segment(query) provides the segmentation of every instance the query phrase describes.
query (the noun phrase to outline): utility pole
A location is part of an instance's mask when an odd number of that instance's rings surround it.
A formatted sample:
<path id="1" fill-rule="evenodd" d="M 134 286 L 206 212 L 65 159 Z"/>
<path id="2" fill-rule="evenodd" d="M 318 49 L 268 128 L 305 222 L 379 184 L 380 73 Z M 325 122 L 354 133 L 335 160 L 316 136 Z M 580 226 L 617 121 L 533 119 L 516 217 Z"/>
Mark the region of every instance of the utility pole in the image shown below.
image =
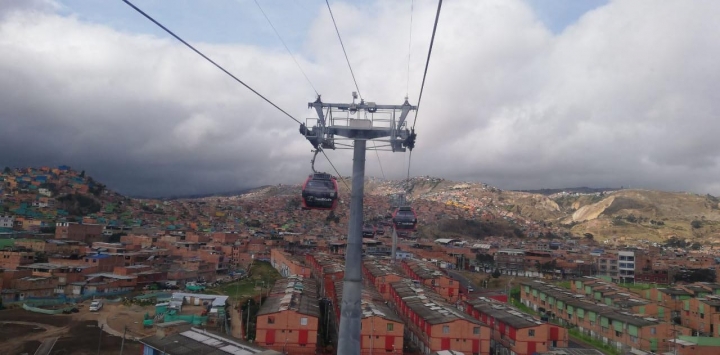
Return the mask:
<path id="1" fill-rule="evenodd" d="M 363 205 L 365 164 L 367 141 L 371 140 L 382 143 L 375 147 L 395 152 L 403 152 L 414 147 L 416 135 L 408 129 L 406 119 L 410 111 L 417 110 L 416 106 L 410 105 L 406 99 L 403 105 L 378 105 L 373 102 L 365 102 L 362 98 L 359 104 L 354 101 L 358 98 L 357 93 L 353 93 L 353 102 L 339 104 L 322 102 L 319 95 L 316 101 L 308 104 L 308 108 L 314 108 L 318 116 L 315 126 L 308 128 L 305 124 L 301 124 L 300 131 L 311 143 L 315 149 L 332 149 L 350 147 L 349 142 L 341 143 L 336 141 L 352 141 L 353 159 L 352 185 L 347 245 L 339 330 L 338 354 L 349 355 L 360 355 L 361 343 L 361 330 L 362 252 Z M 332 114 L 339 111 L 337 118 Z"/>
<path id="2" fill-rule="evenodd" d="M 121 343 L 120 355 L 122 355 L 123 354 L 124 344 L 126 336 L 127 330 L 127 326 L 125 326 L 124 329 L 123 333 L 123 337 Z"/>
<path id="3" fill-rule="evenodd" d="M 103 331 L 103 326 L 105 326 L 101 324 L 99 328 L 100 328 L 99 338 L 98 343 L 97 355 L 101 354 L 100 353 L 101 343 Z"/>
<path id="4" fill-rule="evenodd" d="M 392 232 L 392 241 L 391 258 L 391 262 L 394 263 L 396 262 L 397 239 L 397 233 L 393 225 Z"/>
<path id="5" fill-rule="evenodd" d="M 251 299 L 248 300 L 247 312 L 246 331 L 246 340 L 249 340 L 249 334 L 250 316 L 250 303 Z"/>

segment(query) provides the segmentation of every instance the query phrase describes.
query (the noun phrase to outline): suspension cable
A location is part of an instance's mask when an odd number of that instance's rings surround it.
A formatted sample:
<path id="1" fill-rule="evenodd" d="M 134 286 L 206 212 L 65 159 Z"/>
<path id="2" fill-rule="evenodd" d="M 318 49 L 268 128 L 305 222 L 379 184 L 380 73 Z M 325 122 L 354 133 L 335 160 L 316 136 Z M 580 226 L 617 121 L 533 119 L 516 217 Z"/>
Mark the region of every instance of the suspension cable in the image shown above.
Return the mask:
<path id="1" fill-rule="evenodd" d="M 156 20 L 133 4 L 128 0 L 121 0 L 142 15 L 179 41 L 219 69 L 239 83 L 241 84 L 261 98 L 268 103 L 299 124 L 303 124 L 300 121 L 285 111 L 254 89 L 208 57 Z"/>
<path id="2" fill-rule="evenodd" d="M 442 4 L 442 0 L 439 0 L 435 19 L 430 43 L 421 85 L 418 101 L 417 108 L 415 111 L 415 115 L 413 123 L 412 129 L 413 135 L 414 132 L 423 92 L 430 60 L 435 37 L 440 14 Z M 410 151 L 408 162 L 407 181 L 407 185 L 406 192 L 409 188 L 410 180 L 410 173 L 412 154 L 412 148 Z"/>
<path id="3" fill-rule="evenodd" d="M 339 178 L 343 183 L 350 192 L 351 190 L 351 189 L 345 180 L 342 176 L 338 171 L 334 165 L 324 151 L 325 150 L 320 150 L 326 158 L 331 166 L 338 176 Z"/>
<path id="4" fill-rule="evenodd" d="M 410 69 L 411 55 L 412 33 L 413 20 L 414 4 L 414 0 L 411 0 L 410 23 L 409 35 L 408 48 L 408 52 L 407 73 L 406 96 L 407 97 L 409 97 L 409 89 Z"/>
<path id="5" fill-rule="evenodd" d="M 407 177 L 406 182 L 407 180 L 406 186 L 406 190 L 410 189 L 409 188 L 410 176 L 410 171 L 412 154 L 412 150 L 410 150 L 409 157 L 407 165 Z"/>
<path id="6" fill-rule="evenodd" d="M 345 48 L 338 28 L 330 5 L 328 0 L 326 0 L 326 4 L 328 9 L 334 26 L 339 40 L 345 57 L 353 79 L 356 89 L 361 100 L 362 100 L 362 95 L 358 85 L 352 68 Z"/>
<path id="7" fill-rule="evenodd" d="M 309 84 L 312 88 L 316 95 L 316 96 L 320 96 L 317 90 L 305 72 L 302 68 L 289 48 L 267 15 L 262 8 L 258 1 L 259 0 L 254 0 L 255 3 L 280 41 L 283 45 Z"/>
<path id="8" fill-rule="evenodd" d="M 415 111 L 415 116 L 412 129 L 414 131 L 417 120 L 418 113 L 420 108 L 420 102 L 422 98 L 423 91 L 430 60 L 435 37 L 439 18 L 442 4 L 442 0 L 439 0 L 432 34 L 427 57 L 421 86 L 417 105 L 417 109 Z"/>
<path id="9" fill-rule="evenodd" d="M 372 141 L 373 145 L 378 161 L 379 166 L 380 168 L 383 179 L 384 180 L 385 180 L 385 176 L 384 172 L 380 158 L 375 141 Z"/>

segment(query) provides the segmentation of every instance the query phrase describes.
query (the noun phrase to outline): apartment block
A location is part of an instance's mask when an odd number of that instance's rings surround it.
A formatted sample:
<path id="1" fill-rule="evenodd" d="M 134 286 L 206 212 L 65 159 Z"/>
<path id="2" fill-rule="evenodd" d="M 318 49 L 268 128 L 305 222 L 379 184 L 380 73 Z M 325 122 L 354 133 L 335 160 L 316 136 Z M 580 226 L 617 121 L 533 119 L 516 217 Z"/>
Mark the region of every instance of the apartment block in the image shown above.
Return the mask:
<path id="1" fill-rule="evenodd" d="M 317 285 L 314 280 L 297 277 L 292 277 L 277 280 L 268 297 L 259 310 L 256 323 L 256 343 L 266 348 L 289 354 L 315 354 L 317 341 L 320 314 L 316 289 Z"/>
<path id="2" fill-rule="evenodd" d="M 391 284 L 391 299 L 399 315 L 403 319 L 410 334 L 410 340 L 420 349 L 423 354 L 429 354 L 444 350 L 452 350 L 467 354 L 488 354 L 490 350 L 491 331 L 488 326 L 466 314 L 430 288 L 414 280 L 405 279 Z"/>
<path id="3" fill-rule="evenodd" d="M 501 249 L 496 252 L 494 257 L 496 266 L 501 271 L 511 274 L 516 274 L 525 269 L 525 250 L 519 249 Z"/>
<path id="4" fill-rule="evenodd" d="M 306 263 L 304 259 L 290 254 L 274 247 L 270 253 L 270 261 L 273 267 L 278 270 L 283 277 L 288 277 L 294 275 L 298 275 L 304 278 L 309 278 L 312 270 L 310 266 Z"/>
<path id="5" fill-rule="evenodd" d="M 414 259 L 405 259 L 400 264 L 402 269 L 408 277 L 430 287 L 443 297 L 450 302 L 454 302 L 459 299 L 460 287 L 460 283 L 444 274 L 437 266 L 432 263 Z"/>
<path id="6" fill-rule="evenodd" d="M 380 353 L 403 354 L 403 338 L 405 325 L 395 312 L 387 306 L 385 301 L 382 297 L 371 285 L 363 288 L 361 296 L 361 307 L 362 311 L 361 326 L 361 354 L 368 355 Z M 334 285 L 334 289 L 330 293 L 332 296 L 335 319 L 338 325 L 340 321 L 340 311 L 342 303 L 342 293 L 343 281 L 337 281 Z"/>
<path id="7" fill-rule="evenodd" d="M 363 264 L 363 277 L 376 288 L 385 300 L 390 300 L 390 284 L 405 279 L 406 277 L 395 265 L 384 263 L 378 260 L 366 260 Z"/>
<path id="8" fill-rule="evenodd" d="M 631 313 L 622 309 L 599 302 L 583 294 L 573 293 L 566 289 L 538 280 L 532 282 L 521 282 L 521 301 L 527 306 L 545 315 L 551 320 L 564 325 L 575 326 L 583 333 L 623 351 L 629 351 L 638 354 L 646 354 L 650 352 L 667 352 L 671 345 L 668 340 L 673 338 L 675 334 L 690 335 L 690 328 L 675 325 L 668 322 L 663 322 L 656 318 Z"/>
<path id="9" fill-rule="evenodd" d="M 634 282 L 635 278 L 635 270 L 636 266 L 635 259 L 635 251 L 618 251 L 618 277 L 620 282 L 626 283 L 630 283 Z"/>
<path id="10" fill-rule="evenodd" d="M 16 249 L 14 250 L 0 250 L 0 268 L 7 269 L 17 269 L 19 266 L 32 264 L 34 261 L 34 253 L 29 251 Z"/>
<path id="11" fill-rule="evenodd" d="M 476 319 L 490 326 L 492 332 L 491 353 L 500 354 L 531 355 L 552 350 L 554 348 L 563 348 L 568 346 L 568 329 L 541 320 L 518 310 L 498 301 L 483 297 L 463 301 L 466 307 L 465 311 Z"/>
<path id="12" fill-rule="evenodd" d="M 83 224 L 68 222 L 56 222 L 55 239 L 66 239 L 80 241 L 87 243 L 91 243 L 101 241 L 103 240 L 103 226 L 98 224 Z"/>

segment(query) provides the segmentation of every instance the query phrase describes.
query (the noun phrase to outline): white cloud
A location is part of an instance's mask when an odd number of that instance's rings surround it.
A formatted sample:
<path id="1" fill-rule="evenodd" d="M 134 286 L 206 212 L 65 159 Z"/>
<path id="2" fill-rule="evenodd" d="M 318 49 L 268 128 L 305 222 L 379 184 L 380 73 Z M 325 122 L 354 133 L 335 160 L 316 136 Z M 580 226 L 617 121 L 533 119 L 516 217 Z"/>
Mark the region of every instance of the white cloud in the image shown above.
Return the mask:
<path id="1" fill-rule="evenodd" d="M 419 135 L 410 173 L 483 181 L 505 188 L 561 187 L 570 185 L 635 186 L 718 193 L 719 121 L 715 119 L 720 105 L 720 75 L 716 62 L 720 55 L 720 24 L 712 18 L 720 9 L 716 1 L 615 1 L 590 12 L 560 34 L 553 35 L 522 1 L 500 0 L 477 1 L 469 0 L 444 3 L 417 128 Z M 310 146 L 297 132 L 298 125 L 172 39 L 128 34 L 53 13 L 46 6 L 0 9 L 0 53 L 0 150 L 12 152 L 1 156 L 0 165 L 76 164 L 123 191 L 146 194 L 187 193 L 299 181 L 309 170 Z M 333 9 L 364 98 L 381 103 L 401 103 L 406 92 L 408 5 L 402 2 L 379 1 L 365 9 L 351 3 L 335 3 Z M 197 47 L 299 119 L 315 116 L 306 106 L 313 93 L 285 51 L 247 46 L 196 43 Z M 326 101 L 348 101 L 354 87 L 328 13 L 322 11 L 310 31 L 302 53 L 295 55 Z M 412 49 L 410 99 L 416 101 L 436 6 L 435 1 L 416 1 Z M 405 176 L 407 155 L 380 153 L 386 175 L 394 178 Z M 344 175 L 350 174 L 350 153 L 327 152 Z M 380 176 L 374 152 L 367 153 L 368 174 Z M 330 169 L 321 156 L 317 165 Z"/>

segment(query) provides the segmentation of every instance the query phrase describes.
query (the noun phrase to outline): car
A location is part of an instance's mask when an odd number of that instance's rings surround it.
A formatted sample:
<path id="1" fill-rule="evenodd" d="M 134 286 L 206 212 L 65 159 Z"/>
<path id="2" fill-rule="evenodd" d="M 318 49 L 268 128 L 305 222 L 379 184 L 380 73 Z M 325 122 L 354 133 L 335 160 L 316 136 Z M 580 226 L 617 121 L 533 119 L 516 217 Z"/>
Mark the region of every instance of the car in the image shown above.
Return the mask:
<path id="1" fill-rule="evenodd" d="M 94 312 L 96 312 L 100 310 L 103 306 L 102 302 L 98 300 L 95 300 L 90 304 L 89 311 Z"/>
<path id="2" fill-rule="evenodd" d="M 469 293 L 474 292 L 474 288 L 472 286 L 468 286 L 467 288 L 467 292 Z"/>

